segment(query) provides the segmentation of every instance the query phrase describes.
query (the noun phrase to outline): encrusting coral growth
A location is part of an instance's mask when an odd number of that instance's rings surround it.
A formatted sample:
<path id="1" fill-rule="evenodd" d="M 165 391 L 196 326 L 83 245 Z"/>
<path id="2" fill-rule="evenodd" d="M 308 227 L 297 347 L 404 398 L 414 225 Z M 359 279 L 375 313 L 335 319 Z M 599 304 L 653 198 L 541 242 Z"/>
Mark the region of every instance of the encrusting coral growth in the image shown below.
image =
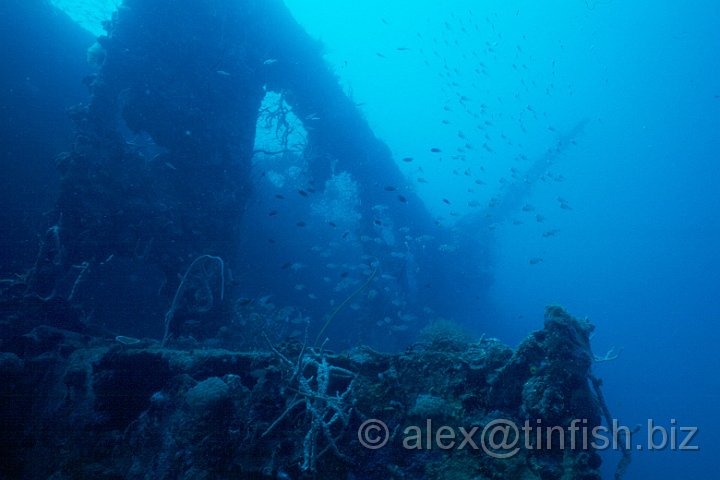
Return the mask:
<path id="1" fill-rule="evenodd" d="M 593 326 L 575 319 L 558 307 L 547 308 L 544 328 L 531 334 L 514 351 L 495 339 L 483 338 L 475 342 L 443 336 L 442 328 L 400 354 L 381 354 L 363 346 L 339 354 L 295 342 L 268 345 L 264 351 L 243 352 L 215 349 L 178 350 L 161 347 L 159 343 L 108 341 L 58 328 L 37 326 L 8 345 L 18 346 L 0 356 L 1 397 L 19 399 L 2 407 L 5 463 L 27 478 L 205 478 L 305 478 L 332 479 L 369 478 L 599 480 L 600 457 L 592 448 L 566 449 L 558 436 L 548 445 L 531 438 L 506 459 L 478 447 L 483 439 L 478 432 L 464 448 L 439 448 L 424 441 L 440 427 L 478 431 L 499 421 L 567 428 L 578 418 L 589 428 L 600 425 L 604 406 L 590 371 L 594 359 L 588 338 Z M 358 432 L 370 421 L 379 421 L 388 428 L 383 448 L 367 448 Z M 5 333 L 14 319 L 6 315 L 0 321 Z"/>

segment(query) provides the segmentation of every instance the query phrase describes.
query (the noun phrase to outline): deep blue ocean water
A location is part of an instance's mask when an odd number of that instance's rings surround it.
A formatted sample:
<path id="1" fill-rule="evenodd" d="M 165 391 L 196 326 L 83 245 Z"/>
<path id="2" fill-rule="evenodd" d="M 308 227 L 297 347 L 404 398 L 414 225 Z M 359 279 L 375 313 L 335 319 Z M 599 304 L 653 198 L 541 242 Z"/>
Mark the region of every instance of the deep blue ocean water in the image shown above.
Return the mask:
<path id="1" fill-rule="evenodd" d="M 462 323 L 513 345 L 541 324 L 543 306 L 557 302 L 579 317 L 588 317 L 597 328 L 593 343 L 597 355 L 614 348 L 622 351 L 616 360 L 596 365 L 612 414 L 625 424 L 698 427 L 692 442 L 699 451 L 637 451 L 627 478 L 716 478 L 715 456 L 720 420 L 716 407 L 720 397 L 720 248 L 720 134 L 720 36 L 716 28 L 720 4 L 711 1 L 659 2 L 615 0 L 444 2 L 286 0 L 299 22 L 325 45 L 326 58 L 379 137 L 386 142 L 433 215 L 447 228 L 461 228 L 463 217 L 486 205 L 524 174 L 538 158 L 553 161 L 520 197 L 488 224 L 493 284 L 482 312 L 467 311 Z M 91 1 L 74 8 L 71 2 L 56 2 L 94 25 L 99 11 Z M 475 147 L 458 158 L 436 159 L 429 148 L 451 151 L 468 143 Z M 581 122 L 583 127 L 559 153 L 546 153 Z M 607 479 L 618 454 L 607 451 Z M 398 159 L 413 156 L 411 165 Z"/>
<path id="2" fill-rule="evenodd" d="M 566 180 L 549 186 L 539 182 L 526 201 L 549 218 L 543 227 L 517 212 L 522 224 L 504 223 L 495 230 L 493 302 L 497 320 L 482 328 L 507 341 L 517 341 L 537 323 L 537 313 L 546 303 L 561 303 L 577 316 L 587 315 L 598 328 L 593 344 L 597 352 L 615 346 L 623 349 L 619 360 L 595 367 L 603 378 L 612 413 L 629 426 L 655 419 L 655 424 L 697 426 L 699 451 L 636 452 L 628 478 L 714 478 L 719 419 L 716 410 L 720 393 L 718 345 L 720 341 L 720 193 L 720 64 L 719 59 L 720 37 L 712 19 L 719 17 L 720 5 L 711 1 L 671 2 L 572 1 L 448 2 L 364 2 L 349 15 L 346 1 L 329 6 L 303 0 L 289 3 L 309 29 L 325 39 L 336 63 L 352 54 L 359 68 L 344 76 L 358 98 L 368 102 L 368 118 L 395 149 L 424 148 L 421 139 L 437 135 L 436 127 L 418 126 L 407 119 L 441 118 L 444 112 L 435 106 L 445 98 L 439 91 L 420 100 L 412 93 L 433 91 L 445 60 L 463 71 L 477 64 L 461 56 L 477 49 L 489 75 L 462 77 L 462 92 L 487 104 L 497 120 L 490 138 L 497 143 L 498 133 L 505 131 L 532 158 L 547 148 L 555 132 L 562 132 L 580 118 L 590 119 L 576 145 L 554 168 Z M 372 58 L 375 49 L 390 51 L 399 44 L 439 51 L 428 69 L 412 60 Z M 423 191 L 429 204 L 441 211 L 440 195 L 464 195 L 447 170 L 431 190 Z M 487 161 L 507 174 L 512 158 L 482 155 Z M 521 117 L 526 106 L 533 106 L 538 118 Z M 559 210 L 557 196 L 567 200 L 573 210 Z M 458 127 L 472 129 L 472 118 L 461 118 Z M 517 131 L 518 118 L 525 118 L 528 132 Z M 541 236 L 548 228 L 560 230 L 555 236 Z M 356 18 L 357 28 L 347 27 L 349 17 Z M 541 264 L 529 265 L 528 258 L 542 258 Z M 479 25 L 477 36 L 463 33 Z"/>

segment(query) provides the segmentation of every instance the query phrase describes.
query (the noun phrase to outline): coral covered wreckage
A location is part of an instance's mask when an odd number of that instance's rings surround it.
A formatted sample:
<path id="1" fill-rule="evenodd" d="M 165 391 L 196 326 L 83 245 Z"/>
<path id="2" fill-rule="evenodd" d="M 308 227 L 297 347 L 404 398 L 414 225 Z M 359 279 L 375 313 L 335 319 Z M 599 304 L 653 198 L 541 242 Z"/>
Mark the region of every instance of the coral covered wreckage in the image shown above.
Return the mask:
<path id="1" fill-rule="evenodd" d="M 435 295 L 424 295 L 432 310 L 448 316 L 470 296 L 470 288 L 486 286 L 484 249 L 477 247 L 475 227 L 464 237 L 440 228 L 412 190 L 384 206 L 382 222 L 372 207 L 389 194 L 384 185 L 400 186 L 406 182 L 387 145 L 378 139 L 323 59 L 319 45 L 296 23 L 280 0 L 233 2 L 199 2 L 192 0 L 125 0 L 90 54 L 99 70 L 86 78 L 91 99 L 68 110 L 76 129 L 71 148 L 55 158 L 60 176 L 53 217 L 44 218 L 39 252 L 32 267 L 20 276 L 30 258 L 11 259 L 27 241 L 25 229 L 5 229 L 0 300 L 0 479 L 395 479 L 477 479 L 598 480 L 601 460 L 592 445 L 564 449 L 573 421 L 591 429 L 610 417 L 597 380 L 591 373 L 590 323 L 576 320 L 559 307 L 548 308 L 543 329 L 533 333 L 514 350 L 489 337 L 471 343 L 436 326 L 425 339 L 400 353 L 378 353 L 348 334 L 339 348 L 336 327 L 374 333 L 377 347 L 385 307 L 400 298 L 407 318 L 426 319 L 416 286 L 431 285 Z M 319 325 L 308 325 L 304 342 L 274 327 L 264 307 L 244 302 L 238 281 L 251 257 L 268 257 L 267 247 L 239 251 L 245 236 L 241 220 L 252 195 L 252 163 L 258 113 L 267 90 L 283 94 L 297 116 L 311 123 L 304 155 L 309 156 L 309 179 L 322 186 L 336 170 L 347 172 L 358 185 L 360 217 L 375 220 L 358 226 L 358 234 L 371 236 L 380 223 L 386 236 L 356 248 L 367 261 L 357 288 Z M 495 436 L 470 435 L 498 422 L 566 429 L 552 438 L 529 436 L 507 455 Z M 406 272 L 408 288 L 371 289 L 377 299 L 346 323 L 337 314 L 378 277 L 379 258 L 385 272 Z M 395 240 L 401 236 L 424 240 L 419 249 Z M 18 225 L 34 201 L 13 210 Z M 4 2 L 21 13 L 31 0 Z M 451 449 L 446 433 L 460 433 Z M 32 9 L 30 26 L 37 24 L 38 9 Z M 444 251 L 440 262 L 428 252 Z M 462 248 L 441 248 L 452 240 Z M 322 340 L 332 336 L 334 352 Z M 624 451 L 620 473 L 630 460 Z M 132 138 L 149 139 L 140 147 Z M 43 134 L 33 131 L 32 144 Z"/>
<path id="2" fill-rule="evenodd" d="M 569 316 L 561 307 L 547 307 L 544 328 L 529 335 L 514 351 L 496 339 L 483 338 L 473 343 L 440 332 L 398 354 L 384 354 L 362 347 L 339 353 L 287 341 L 251 353 L 219 349 L 181 350 L 161 347 L 160 342 L 102 338 L 83 331 L 42 324 L 43 315 L 4 314 L 0 321 L 3 350 L 0 354 L 2 421 L 3 478 L 96 478 L 211 479 L 302 478 L 335 479 L 383 478 L 452 479 L 599 479 L 600 456 L 590 447 L 568 448 L 569 439 L 556 434 L 551 442 L 533 435 L 518 443 L 512 455 L 500 455 L 477 431 L 498 421 L 568 428 L 578 418 L 589 428 L 602 424 L 603 400 L 593 388 L 591 369 L 593 358 L 589 341 L 592 325 Z M 461 435 L 452 443 L 435 435 L 440 428 L 476 433 L 460 449 Z M 361 427 L 374 418 L 388 428 L 363 438 Z M 3 312 L 13 312 L 7 290 L 3 296 Z M 383 448 L 366 448 L 385 433 Z"/>

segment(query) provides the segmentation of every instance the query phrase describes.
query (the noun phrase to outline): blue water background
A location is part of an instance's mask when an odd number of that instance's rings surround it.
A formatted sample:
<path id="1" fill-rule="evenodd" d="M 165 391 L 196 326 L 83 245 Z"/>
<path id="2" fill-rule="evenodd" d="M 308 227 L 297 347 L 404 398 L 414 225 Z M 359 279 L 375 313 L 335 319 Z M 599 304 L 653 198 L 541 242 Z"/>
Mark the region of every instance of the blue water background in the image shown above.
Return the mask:
<path id="1" fill-rule="evenodd" d="M 512 180 L 512 167 L 522 173 L 580 121 L 588 119 L 581 135 L 548 166 L 556 180 L 536 182 L 522 202 L 529 207 L 501 213 L 493 227 L 491 303 L 474 329 L 513 344 L 541 325 L 543 306 L 559 302 L 577 317 L 587 317 L 598 327 L 593 342 L 598 355 L 613 347 L 622 348 L 620 359 L 596 366 L 596 373 L 605 380 L 605 392 L 611 412 L 625 425 L 644 424 L 650 419 L 659 425 L 697 426 L 700 432 L 693 441 L 700 451 L 636 452 L 628 478 L 714 478 L 718 435 L 720 312 L 720 166 L 720 56 L 720 36 L 716 28 L 720 5 L 712 1 L 666 2 L 604 0 L 444 2 L 287 0 L 287 4 L 310 33 L 324 42 L 329 62 L 380 138 L 390 146 L 397 158 L 413 156 L 415 163 L 401 166 L 413 183 L 420 165 L 428 182 L 415 185 L 430 210 L 448 228 L 473 209 L 468 202 L 485 205 Z M 462 160 L 439 160 L 427 153 L 432 146 L 451 151 L 459 144 L 459 130 L 479 148 Z M 617 454 L 609 452 L 605 475 L 609 479 Z M 483 187 L 472 187 L 474 178 L 483 178 Z M 457 101 L 462 95 L 470 113 L 466 112 Z M 470 180 L 461 172 L 471 168 Z"/>
<path id="2" fill-rule="evenodd" d="M 477 79 L 488 94 L 478 99 L 506 116 L 498 121 L 516 142 L 524 142 L 526 155 L 536 158 L 551 145 L 552 127 L 561 132 L 585 116 L 591 120 L 572 151 L 555 167 L 567 180 L 550 186 L 539 183 L 526 201 L 549 218 L 558 235 L 542 237 L 544 227 L 530 220 L 516 226 L 507 221 L 496 229 L 493 297 L 497 319 L 482 330 L 513 343 L 538 326 L 543 305 L 558 302 L 578 316 L 586 316 L 598 327 L 593 343 L 598 354 L 614 346 L 624 349 L 618 360 L 595 367 L 602 378 L 613 415 L 630 426 L 653 418 L 656 424 L 698 426 L 697 451 L 637 452 L 628 478 L 713 478 L 720 422 L 717 407 L 720 391 L 718 346 L 720 342 L 720 134 L 720 36 L 714 24 L 720 13 L 718 2 L 581 1 L 427 2 L 333 2 L 289 0 L 289 4 L 310 31 L 326 41 L 330 58 L 343 68 L 340 73 L 359 101 L 365 102 L 370 123 L 395 151 L 427 149 L 427 138 L 438 138 L 437 123 L 444 113 L 436 107 L 446 99 L 441 92 L 429 97 L 414 96 L 443 86 L 436 74 L 440 64 L 436 61 L 431 67 L 403 58 L 391 50 L 399 45 L 428 50 L 428 38 L 442 38 L 446 20 L 455 31 L 444 36 L 461 38 L 461 45 L 439 43 L 437 51 L 456 65 L 459 51 L 479 50 L 489 74 Z M 431 209 L 442 215 L 441 196 L 464 196 L 447 170 L 434 176 L 434 185 L 423 192 Z M 467 29 L 477 23 L 490 42 L 497 41 L 498 61 L 480 45 L 465 41 L 456 31 L 461 17 Z M 519 135 L 508 115 L 520 112 L 525 104 L 548 116 L 529 124 L 526 135 Z M 511 167 L 511 158 L 471 158 L 467 161 L 494 164 L 486 168 L 494 172 Z M 566 199 L 572 211 L 558 210 L 557 195 Z M 524 91 L 518 79 L 539 85 Z M 478 93 L 465 85 L 467 96 L 477 100 Z M 518 73 L 511 64 L 526 64 L 528 69 Z M 528 259 L 541 256 L 543 262 L 530 266 Z M 471 119 L 457 128 L 473 129 Z M 551 97 L 542 87 L 554 83 Z M 389 59 L 376 56 L 377 51 L 390 53 Z"/>

